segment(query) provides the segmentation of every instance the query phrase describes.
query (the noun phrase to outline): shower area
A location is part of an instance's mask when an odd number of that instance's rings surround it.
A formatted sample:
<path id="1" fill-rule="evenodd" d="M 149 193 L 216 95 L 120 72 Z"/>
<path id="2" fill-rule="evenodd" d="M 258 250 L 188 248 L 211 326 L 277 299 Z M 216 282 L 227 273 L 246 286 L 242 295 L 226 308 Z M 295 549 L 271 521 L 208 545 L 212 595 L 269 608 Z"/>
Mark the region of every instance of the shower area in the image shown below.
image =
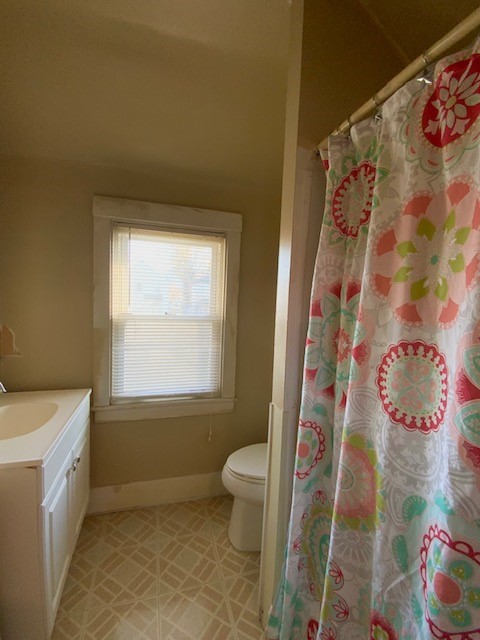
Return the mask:
<path id="1" fill-rule="evenodd" d="M 261 581 L 261 614 L 270 640 L 447 640 L 479 640 L 480 632 L 480 283 L 480 9 L 467 3 L 435 42 L 425 32 L 422 51 L 393 73 L 383 58 L 375 70 L 375 50 L 351 51 L 338 61 L 337 76 L 317 81 L 312 61 L 326 43 L 311 26 L 320 22 L 320 6 L 293 2 L 280 258 L 273 389 L 269 429 L 269 481 L 267 489 Z M 348 118 L 323 140 L 313 124 L 316 102 L 340 84 L 369 100 L 352 105 Z M 430 3 L 416 3 L 420 22 L 431 8 Z M 348 80 L 340 71 L 347 62 L 358 69 Z"/>

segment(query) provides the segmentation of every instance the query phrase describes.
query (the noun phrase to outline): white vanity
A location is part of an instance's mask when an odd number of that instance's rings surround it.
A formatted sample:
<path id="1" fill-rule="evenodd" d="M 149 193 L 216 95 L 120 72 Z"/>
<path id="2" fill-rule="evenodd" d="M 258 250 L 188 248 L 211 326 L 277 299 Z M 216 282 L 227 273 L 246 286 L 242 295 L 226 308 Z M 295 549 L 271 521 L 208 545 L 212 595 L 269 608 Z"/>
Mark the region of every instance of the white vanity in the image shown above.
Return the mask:
<path id="1" fill-rule="evenodd" d="M 89 443 L 90 389 L 11 393 L 0 394 L 0 637 L 4 640 L 45 640 L 50 638 L 71 558 L 88 504 L 89 494 Z"/>

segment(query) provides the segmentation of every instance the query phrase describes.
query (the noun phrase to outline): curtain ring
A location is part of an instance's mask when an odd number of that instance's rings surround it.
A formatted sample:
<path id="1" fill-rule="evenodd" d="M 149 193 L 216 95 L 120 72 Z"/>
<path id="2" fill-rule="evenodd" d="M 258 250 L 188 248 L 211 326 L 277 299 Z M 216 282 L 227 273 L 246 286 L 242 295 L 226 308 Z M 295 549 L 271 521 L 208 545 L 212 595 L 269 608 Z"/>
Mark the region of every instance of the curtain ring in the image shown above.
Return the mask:
<path id="1" fill-rule="evenodd" d="M 381 103 L 378 99 L 376 94 L 372 95 L 372 100 L 376 108 L 376 112 L 374 118 L 375 122 L 377 123 L 382 121 L 381 107 Z"/>
<path id="2" fill-rule="evenodd" d="M 421 54 L 421 56 L 425 64 L 425 67 L 427 67 L 431 62 L 426 52 L 425 52 Z"/>
<path id="3" fill-rule="evenodd" d="M 350 138 L 350 130 L 352 125 L 349 115 L 346 119 L 346 121 L 348 126 L 343 132 L 341 127 L 339 130 L 339 132 L 343 134 L 345 138 L 345 139 L 349 140 Z"/>

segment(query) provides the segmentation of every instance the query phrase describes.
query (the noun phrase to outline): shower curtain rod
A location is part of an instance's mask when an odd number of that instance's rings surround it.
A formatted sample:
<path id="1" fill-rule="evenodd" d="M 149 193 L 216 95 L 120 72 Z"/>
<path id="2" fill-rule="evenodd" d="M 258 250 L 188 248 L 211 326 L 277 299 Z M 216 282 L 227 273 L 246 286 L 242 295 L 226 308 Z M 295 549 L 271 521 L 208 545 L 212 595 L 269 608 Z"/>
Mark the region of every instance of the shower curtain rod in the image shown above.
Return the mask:
<path id="1" fill-rule="evenodd" d="M 462 21 L 443 37 L 412 62 L 391 80 L 379 91 L 337 127 L 330 135 L 336 135 L 348 132 L 351 126 L 364 119 L 398 90 L 404 84 L 415 77 L 430 64 L 440 58 L 451 47 L 480 26 L 480 7 Z M 315 151 L 318 155 L 321 150 L 328 150 L 328 137 L 317 144 Z"/>

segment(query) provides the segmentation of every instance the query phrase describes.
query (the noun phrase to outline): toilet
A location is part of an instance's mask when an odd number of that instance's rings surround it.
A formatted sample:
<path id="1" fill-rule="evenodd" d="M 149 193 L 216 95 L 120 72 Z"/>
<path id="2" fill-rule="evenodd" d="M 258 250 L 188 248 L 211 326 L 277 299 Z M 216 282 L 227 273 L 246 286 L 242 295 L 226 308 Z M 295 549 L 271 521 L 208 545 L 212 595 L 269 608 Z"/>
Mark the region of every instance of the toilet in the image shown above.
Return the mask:
<path id="1" fill-rule="evenodd" d="M 267 442 L 248 446 L 236 451 L 229 456 L 223 468 L 222 475 L 222 481 L 225 488 L 233 495 L 234 499 L 228 531 L 229 540 L 235 548 L 241 551 L 261 551 L 261 546 L 265 484 L 267 465 Z"/>

